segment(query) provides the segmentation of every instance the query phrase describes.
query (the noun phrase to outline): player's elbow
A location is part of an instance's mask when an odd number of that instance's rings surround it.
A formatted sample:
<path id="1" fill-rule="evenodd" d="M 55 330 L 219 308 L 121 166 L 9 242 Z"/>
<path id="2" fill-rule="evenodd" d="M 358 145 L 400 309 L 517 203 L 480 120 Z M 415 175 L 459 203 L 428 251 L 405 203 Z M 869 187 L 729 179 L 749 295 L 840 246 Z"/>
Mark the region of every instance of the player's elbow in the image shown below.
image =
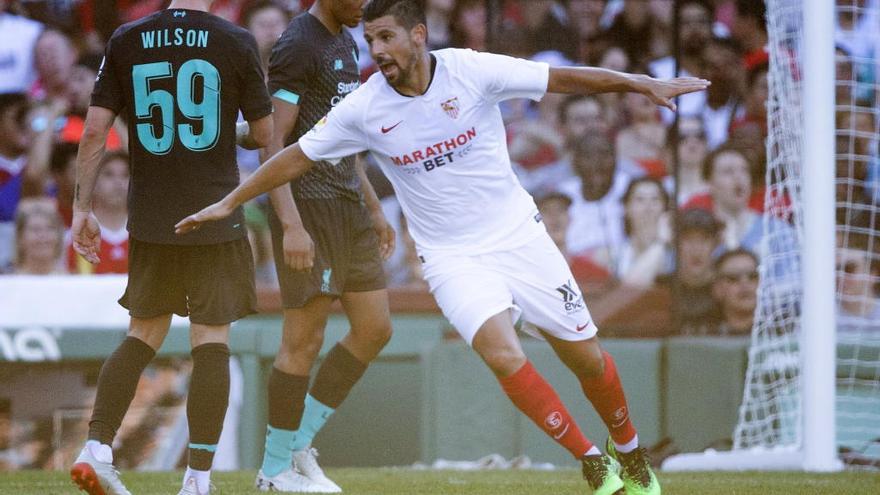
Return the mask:
<path id="1" fill-rule="evenodd" d="M 263 148 L 267 146 L 271 143 L 273 132 L 273 122 L 271 116 L 269 116 L 250 123 L 250 137 L 254 144 L 259 148 Z"/>

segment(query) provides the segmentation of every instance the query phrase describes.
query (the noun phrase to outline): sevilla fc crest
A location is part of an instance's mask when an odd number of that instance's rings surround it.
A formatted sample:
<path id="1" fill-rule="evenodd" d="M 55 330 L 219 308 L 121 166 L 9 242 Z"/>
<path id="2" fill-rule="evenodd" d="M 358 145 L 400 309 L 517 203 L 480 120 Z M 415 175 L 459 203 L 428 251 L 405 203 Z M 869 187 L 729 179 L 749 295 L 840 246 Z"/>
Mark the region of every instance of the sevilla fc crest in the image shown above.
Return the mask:
<path id="1" fill-rule="evenodd" d="M 453 119 L 457 119 L 459 115 L 460 109 L 458 98 L 454 97 L 445 101 L 440 104 L 445 113 Z"/>

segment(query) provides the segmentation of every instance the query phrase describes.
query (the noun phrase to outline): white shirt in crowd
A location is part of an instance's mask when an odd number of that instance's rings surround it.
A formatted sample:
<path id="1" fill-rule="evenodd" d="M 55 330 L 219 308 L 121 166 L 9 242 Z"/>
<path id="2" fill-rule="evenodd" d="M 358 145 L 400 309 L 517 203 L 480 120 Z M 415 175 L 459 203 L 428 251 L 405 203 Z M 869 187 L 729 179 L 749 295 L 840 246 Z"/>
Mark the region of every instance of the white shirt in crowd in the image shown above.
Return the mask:
<path id="1" fill-rule="evenodd" d="M 0 12 L 0 93 L 26 92 L 34 81 L 36 77 L 33 60 L 34 46 L 43 28 L 42 24 L 26 18 Z"/>
<path id="2" fill-rule="evenodd" d="M 589 201 L 584 198 L 581 191 L 582 187 L 580 177 L 575 177 L 566 181 L 559 186 L 560 191 L 572 198 L 572 204 L 569 210 L 570 222 L 566 240 L 566 245 L 569 252 L 575 254 L 587 252 L 599 249 L 608 249 L 613 252 L 615 248 L 621 245 L 624 239 L 623 222 L 623 210 L 622 197 L 632 177 L 624 172 L 616 171 L 611 187 L 606 195 L 595 201 Z"/>
<path id="3" fill-rule="evenodd" d="M 419 252 L 448 251 L 470 255 L 516 248 L 545 230 L 536 220 L 537 208 L 512 171 L 506 143 L 506 134 L 498 104 L 502 100 L 524 97 L 539 101 L 546 92 L 549 78 L 548 64 L 462 49 L 444 49 L 431 52 L 436 59 L 436 68 L 431 82 L 425 94 L 413 97 L 399 95 L 378 72 L 333 109 L 314 129 L 298 140 L 303 152 L 312 160 L 337 161 L 343 157 L 366 150 L 371 153 L 393 186 Z"/>

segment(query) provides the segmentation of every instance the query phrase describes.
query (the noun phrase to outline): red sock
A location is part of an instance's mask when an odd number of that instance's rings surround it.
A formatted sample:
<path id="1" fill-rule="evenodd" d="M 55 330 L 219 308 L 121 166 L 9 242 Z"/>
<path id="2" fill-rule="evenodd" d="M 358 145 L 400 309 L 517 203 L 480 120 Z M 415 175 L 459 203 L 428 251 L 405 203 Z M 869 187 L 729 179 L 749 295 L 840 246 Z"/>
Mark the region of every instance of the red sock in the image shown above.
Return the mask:
<path id="1" fill-rule="evenodd" d="M 579 459 L 592 448 L 593 444 L 586 439 L 552 387 L 535 369 L 528 360 L 519 370 L 509 377 L 498 378 L 502 388 L 517 408 L 527 416 L 548 435 L 570 452 L 575 458 Z"/>
<path id="2" fill-rule="evenodd" d="M 580 381 L 584 392 L 608 428 L 613 441 L 618 444 L 625 444 L 632 440 L 637 432 L 630 418 L 625 396 L 614 361 L 608 353 L 603 350 L 604 368 L 604 373 L 601 377 L 582 379 Z"/>

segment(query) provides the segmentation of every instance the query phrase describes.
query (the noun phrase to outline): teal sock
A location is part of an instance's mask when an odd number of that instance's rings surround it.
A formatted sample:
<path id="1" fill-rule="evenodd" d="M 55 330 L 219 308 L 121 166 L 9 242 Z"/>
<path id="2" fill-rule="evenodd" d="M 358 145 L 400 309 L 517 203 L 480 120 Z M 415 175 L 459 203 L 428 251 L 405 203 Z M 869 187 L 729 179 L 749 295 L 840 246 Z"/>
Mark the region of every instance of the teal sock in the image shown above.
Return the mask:
<path id="1" fill-rule="evenodd" d="M 289 447 L 295 438 L 296 432 L 273 427 L 269 424 L 267 431 L 263 461 L 261 467 L 263 474 L 269 477 L 274 477 L 290 467 L 292 463 L 292 451 Z"/>
<path id="2" fill-rule="evenodd" d="M 318 432 L 324 425 L 335 410 L 323 404 L 308 394 L 305 399 L 305 407 L 299 428 L 296 432 L 295 436 L 290 444 L 293 451 L 303 450 L 309 446 Z"/>

